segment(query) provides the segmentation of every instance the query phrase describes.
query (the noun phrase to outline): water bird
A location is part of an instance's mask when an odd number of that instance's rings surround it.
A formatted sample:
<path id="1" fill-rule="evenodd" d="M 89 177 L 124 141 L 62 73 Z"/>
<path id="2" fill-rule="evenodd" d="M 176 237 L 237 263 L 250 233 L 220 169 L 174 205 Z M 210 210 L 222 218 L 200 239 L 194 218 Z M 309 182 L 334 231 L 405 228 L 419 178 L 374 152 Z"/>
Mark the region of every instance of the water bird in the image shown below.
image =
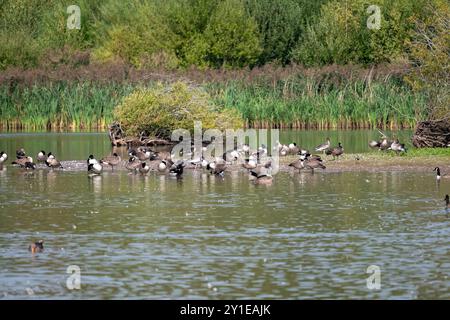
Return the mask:
<path id="1" fill-rule="evenodd" d="M 139 167 L 139 172 L 143 175 L 148 175 L 146 174 L 150 171 L 150 167 L 147 164 L 146 162 L 142 162 L 140 169 Z"/>
<path id="2" fill-rule="evenodd" d="M 172 165 L 169 172 L 169 175 L 174 177 L 181 178 L 182 176 L 185 164 L 184 161 L 178 161 Z"/>
<path id="3" fill-rule="evenodd" d="M 221 159 L 216 159 L 216 160 L 212 162 L 207 165 L 207 170 L 209 170 L 211 174 L 223 176 L 227 166 L 225 161 L 224 161 Z"/>
<path id="4" fill-rule="evenodd" d="M 46 151 L 41 150 L 37 155 L 37 162 L 44 163 L 47 161 L 47 156 L 45 152 Z"/>
<path id="5" fill-rule="evenodd" d="M 22 168 L 28 169 L 32 169 L 32 170 L 36 169 L 36 165 L 33 161 L 33 158 L 28 156 L 23 158 L 17 159 L 11 163 L 14 164 L 18 165 Z"/>
<path id="6" fill-rule="evenodd" d="M 271 185 L 273 180 L 273 177 L 265 170 L 262 169 L 265 167 L 262 167 L 260 172 L 250 171 L 251 176 L 255 177 L 255 179 L 253 181 L 254 184 L 261 185 Z"/>
<path id="7" fill-rule="evenodd" d="M 257 166 L 257 162 L 252 155 L 251 157 L 250 155 L 249 159 L 245 159 L 245 161 L 242 165 L 242 167 L 249 170 L 251 169 L 255 169 Z"/>
<path id="8" fill-rule="evenodd" d="M 435 171 L 436 171 L 436 180 L 441 180 L 439 179 L 444 178 L 446 179 L 450 178 L 450 175 L 444 174 L 441 175 L 441 172 L 439 167 L 436 167 L 432 170 Z"/>
<path id="9" fill-rule="evenodd" d="M 149 160 L 152 156 L 152 152 L 146 148 L 138 147 L 137 149 L 133 149 L 129 154 L 130 156 L 134 156 L 138 158 L 140 161 L 144 161 Z"/>
<path id="10" fill-rule="evenodd" d="M 330 148 L 331 142 L 330 144 L 330 139 L 331 138 L 327 137 L 326 142 L 315 147 L 315 151 L 319 152 L 322 151 L 323 151 L 323 152 L 329 148 Z"/>
<path id="11" fill-rule="evenodd" d="M 127 170 L 128 170 L 131 172 L 136 172 L 141 165 L 141 161 L 139 161 L 139 159 L 134 156 L 131 156 L 125 166 Z"/>
<path id="12" fill-rule="evenodd" d="M 166 173 L 169 168 L 173 165 L 173 162 L 170 160 L 161 160 L 159 164 L 158 165 L 158 171 L 161 173 Z"/>
<path id="13" fill-rule="evenodd" d="M 402 152 L 406 152 L 406 150 L 405 145 L 400 143 L 398 139 L 395 139 L 391 144 L 388 150 L 392 150 L 398 153 Z"/>
<path id="14" fill-rule="evenodd" d="M 344 149 L 341 144 L 341 142 L 339 142 L 337 147 L 331 148 L 332 149 L 327 149 L 325 152 L 326 155 L 332 155 L 333 157 L 333 159 L 335 159 L 342 155 L 344 153 Z"/>
<path id="15" fill-rule="evenodd" d="M 21 148 L 17 150 L 16 153 L 16 158 L 18 159 L 22 159 L 26 157 L 26 154 L 24 149 L 22 148 Z"/>
<path id="16" fill-rule="evenodd" d="M 0 162 L 2 159 L 4 163 L 8 158 L 8 155 L 3 151 L 1 151 L 0 154 Z"/>
<path id="17" fill-rule="evenodd" d="M 88 171 L 90 174 L 99 175 L 102 173 L 103 168 L 100 163 L 96 162 L 98 163 L 92 163 L 88 164 Z"/>
<path id="18" fill-rule="evenodd" d="M 32 253 L 36 253 L 41 252 L 44 250 L 44 246 L 43 245 L 44 241 L 43 240 L 39 240 L 39 241 L 32 243 L 29 245 L 28 250 L 32 252 Z"/>
<path id="19" fill-rule="evenodd" d="M 447 193 L 444 199 L 445 203 L 445 207 L 446 209 L 450 209 L 450 198 L 448 194 Z"/>
<path id="20" fill-rule="evenodd" d="M 93 164 L 97 164 L 99 163 L 92 154 L 90 155 L 89 156 L 87 160 L 87 163 L 88 165 Z"/>
<path id="21" fill-rule="evenodd" d="M 45 164 L 49 167 L 53 169 L 54 168 L 63 168 L 63 167 L 60 162 L 60 161 L 57 160 L 51 152 L 48 155 L 47 160 L 45 160 Z"/>
<path id="22" fill-rule="evenodd" d="M 100 160 L 100 164 L 104 165 L 108 165 L 111 166 L 112 171 L 114 170 L 114 166 L 116 166 L 120 164 L 121 162 L 121 158 L 117 153 L 113 153 L 113 155 L 107 156 L 103 158 Z"/>

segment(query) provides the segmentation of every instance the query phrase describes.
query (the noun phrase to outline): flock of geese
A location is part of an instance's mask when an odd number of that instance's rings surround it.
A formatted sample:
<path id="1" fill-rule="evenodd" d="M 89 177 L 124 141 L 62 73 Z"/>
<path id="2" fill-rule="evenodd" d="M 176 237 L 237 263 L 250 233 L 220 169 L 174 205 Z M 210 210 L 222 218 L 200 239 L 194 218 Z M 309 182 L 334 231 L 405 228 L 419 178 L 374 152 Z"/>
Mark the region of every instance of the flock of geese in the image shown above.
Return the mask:
<path id="1" fill-rule="evenodd" d="M 146 147 L 141 146 L 128 150 L 129 159 L 123 163 L 117 152 L 97 160 L 92 154 L 87 158 L 87 170 L 90 175 L 101 175 L 105 167 L 110 167 L 112 171 L 119 166 L 123 166 L 131 173 L 138 173 L 145 175 L 152 171 L 156 171 L 161 174 L 166 174 L 181 179 L 186 166 L 196 169 L 201 168 L 210 172 L 210 174 L 223 177 L 228 165 L 237 163 L 241 160 L 241 166 L 247 170 L 252 181 L 256 184 L 272 184 L 272 160 L 266 146 L 262 144 L 257 150 L 251 150 L 250 145 L 244 144 L 239 148 L 226 152 L 220 157 L 215 157 L 208 161 L 203 155 L 207 147 L 202 147 L 201 157 L 193 160 L 192 156 L 195 152 L 195 147 L 183 156 L 182 152 L 178 155 L 165 151 L 158 152 Z M 296 170 L 308 169 L 313 173 L 315 169 L 326 169 L 321 156 L 312 154 L 307 150 L 300 147 L 294 142 L 286 146 L 277 142 L 272 152 L 278 152 L 280 156 L 299 155 L 298 159 L 288 165 Z M 32 157 L 26 154 L 25 149 L 21 148 L 16 151 L 16 159 L 11 163 L 27 170 L 35 170 L 37 165 Z M 47 153 L 42 150 L 36 156 L 37 163 L 43 164 L 52 169 L 64 169 L 61 163 L 51 152 Z M 326 142 L 316 147 L 315 151 L 330 155 L 335 159 L 345 152 L 340 142 L 337 147 L 331 147 L 329 137 Z M 3 150 L 0 154 L 0 171 L 8 158 L 8 156 Z M 173 160 L 179 157 L 183 160 Z"/>
<path id="2" fill-rule="evenodd" d="M 123 163 L 121 158 L 116 152 L 98 160 L 91 154 L 87 160 L 87 169 L 89 176 L 101 175 L 105 167 L 110 167 L 113 172 L 115 167 L 123 166 L 131 173 L 139 173 L 146 176 L 150 171 L 156 171 L 161 174 L 166 174 L 181 179 L 186 166 L 194 169 L 201 168 L 210 172 L 210 174 L 223 177 L 228 165 L 241 161 L 241 166 L 248 171 L 250 179 L 256 184 L 270 185 L 273 179 L 272 174 L 272 160 L 266 146 L 262 144 L 257 150 L 251 150 L 249 145 L 245 144 L 238 148 L 224 153 L 222 157 L 216 157 L 208 161 L 203 155 L 207 147 L 202 147 L 201 157 L 193 160 L 192 156 L 195 152 L 195 147 L 183 156 L 182 152 L 177 156 L 183 160 L 173 160 L 177 158 L 175 154 L 167 151 L 154 151 L 150 148 L 141 146 L 128 150 L 129 159 Z M 277 141 L 272 151 L 277 153 L 281 156 L 295 155 L 300 157 L 287 166 L 299 171 L 306 169 L 313 173 L 315 169 L 326 169 L 321 156 L 310 152 L 293 142 L 288 145 L 284 145 Z M 369 141 L 369 147 L 384 151 L 391 150 L 398 153 L 407 151 L 404 144 L 400 143 L 398 139 L 390 140 L 384 135 L 379 141 Z M 344 154 L 344 149 L 340 141 L 336 147 L 332 147 L 328 137 L 325 142 L 315 147 L 314 150 L 337 159 Z M 26 151 L 22 148 L 16 151 L 16 159 L 11 163 L 27 170 L 35 170 L 37 166 L 32 157 L 27 155 Z M 36 161 L 52 169 L 63 168 L 62 164 L 51 152 L 47 153 L 42 150 L 37 154 Z M 448 174 L 441 174 L 440 167 L 434 168 L 438 182 L 444 178 L 450 178 Z M 8 158 L 8 156 L 3 150 L 0 154 L 0 171 Z M 449 198 L 447 194 L 445 198 L 446 208 L 450 208 Z"/>

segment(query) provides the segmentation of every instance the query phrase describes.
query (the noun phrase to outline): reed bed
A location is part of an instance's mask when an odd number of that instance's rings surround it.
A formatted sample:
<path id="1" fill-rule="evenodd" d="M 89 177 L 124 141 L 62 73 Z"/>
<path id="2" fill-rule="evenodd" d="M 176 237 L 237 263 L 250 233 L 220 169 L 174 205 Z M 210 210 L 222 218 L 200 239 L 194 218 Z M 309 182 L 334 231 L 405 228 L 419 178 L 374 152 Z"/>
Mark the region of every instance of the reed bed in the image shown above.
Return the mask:
<path id="1" fill-rule="evenodd" d="M 417 94 L 413 94 L 410 89 L 393 81 L 372 83 L 368 84 L 363 81 L 337 85 L 304 80 L 298 81 L 283 80 L 275 84 L 259 84 L 229 83 L 225 86 L 210 85 L 210 90 L 214 91 L 216 102 L 227 107 L 233 107 L 240 111 L 249 127 L 262 128 L 274 127 L 279 128 L 343 129 L 374 128 L 396 129 L 403 128 L 413 128 L 419 120 L 426 117 L 427 110 L 425 97 Z"/>
<path id="2" fill-rule="evenodd" d="M 382 81 L 344 80 L 346 81 L 322 80 L 296 76 L 275 81 L 256 81 L 230 80 L 218 82 L 205 82 L 203 85 L 218 106 L 238 109 L 247 127 L 264 128 L 330 129 L 384 128 L 389 129 L 412 128 L 427 115 L 426 98 L 413 92 L 399 81 L 393 79 Z M 137 83 L 115 82 L 104 83 L 94 82 L 59 81 L 51 83 L 12 87 L 6 83 L 0 86 L 0 129 L 5 130 L 105 129 L 113 120 L 113 109 L 138 86 L 153 86 L 155 81 Z"/>
<path id="3" fill-rule="evenodd" d="M 114 106 L 118 104 L 122 98 L 132 92 L 132 86 L 111 84 L 105 85 L 97 85 L 87 82 L 70 84 L 60 83 L 18 88 L 12 90 L 7 86 L 0 87 L 0 128 L 4 130 L 39 130 L 46 129 L 50 130 L 67 129 L 103 129 L 114 120 L 112 114 Z"/>

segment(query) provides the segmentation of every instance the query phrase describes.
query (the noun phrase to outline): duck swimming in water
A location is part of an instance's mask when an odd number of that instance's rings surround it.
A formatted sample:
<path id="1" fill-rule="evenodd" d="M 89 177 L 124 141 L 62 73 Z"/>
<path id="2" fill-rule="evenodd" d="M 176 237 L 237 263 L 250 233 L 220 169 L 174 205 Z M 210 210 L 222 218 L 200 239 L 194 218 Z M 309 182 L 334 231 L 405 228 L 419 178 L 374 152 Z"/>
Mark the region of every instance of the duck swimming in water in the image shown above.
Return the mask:
<path id="1" fill-rule="evenodd" d="M 436 180 L 441 180 L 441 178 L 445 178 L 446 179 L 450 178 L 450 176 L 446 174 L 442 174 L 441 176 L 441 172 L 439 167 L 436 167 L 432 170 L 435 171 L 436 171 Z"/>
<path id="2" fill-rule="evenodd" d="M 43 252 L 44 248 L 43 244 L 44 242 L 43 240 L 39 240 L 39 241 L 33 243 L 29 245 L 28 250 L 33 253 Z"/>

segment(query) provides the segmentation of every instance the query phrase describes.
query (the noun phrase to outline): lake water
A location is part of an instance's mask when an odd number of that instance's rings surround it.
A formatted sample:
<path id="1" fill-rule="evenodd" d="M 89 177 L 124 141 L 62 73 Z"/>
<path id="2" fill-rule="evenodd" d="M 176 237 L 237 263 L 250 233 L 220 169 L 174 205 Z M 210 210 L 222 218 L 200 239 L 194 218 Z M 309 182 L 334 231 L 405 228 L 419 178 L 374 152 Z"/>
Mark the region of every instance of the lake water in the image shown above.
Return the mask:
<path id="1" fill-rule="evenodd" d="M 247 299 L 251 298 L 266 299 L 346 299 L 450 299 L 450 217 L 444 208 L 443 195 L 450 192 L 450 181 L 442 181 L 439 185 L 429 173 L 384 172 L 376 173 L 360 172 L 301 174 L 282 172 L 276 175 L 272 186 L 256 186 L 250 183 L 245 172 L 228 172 L 223 179 L 210 176 L 200 170 L 186 172 L 182 181 L 154 174 L 144 177 L 120 171 L 115 172 L 105 171 L 102 176 L 88 178 L 86 172 L 37 170 L 31 174 L 8 165 L 0 174 L 0 298 L 113 299 L 129 298 L 148 299 Z M 15 149 L 22 146 L 32 155 L 41 149 L 54 151 L 61 159 L 85 159 L 89 153 L 101 155 L 110 153 L 110 146 L 104 134 L 79 134 L 0 134 L 0 149 L 9 151 L 11 158 Z M 372 138 L 369 132 L 346 132 L 335 133 L 353 152 L 363 152 L 363 143 Z M 66 287 L 67 267 L 77 265 L 81 273 L 81 290 L 70 290 Z M 369 265 L 380 269 L 380 289 L 368 289 L 367 282 Z M 28 250 L 28 244 L 39 239 L 45 240 L 45 252 L 32 255 Z M 314 132 L 309 145 L 315 145 L 332 133 Z M 289 132 L 285 136 L 306 137 L 305 133 Z"/>

